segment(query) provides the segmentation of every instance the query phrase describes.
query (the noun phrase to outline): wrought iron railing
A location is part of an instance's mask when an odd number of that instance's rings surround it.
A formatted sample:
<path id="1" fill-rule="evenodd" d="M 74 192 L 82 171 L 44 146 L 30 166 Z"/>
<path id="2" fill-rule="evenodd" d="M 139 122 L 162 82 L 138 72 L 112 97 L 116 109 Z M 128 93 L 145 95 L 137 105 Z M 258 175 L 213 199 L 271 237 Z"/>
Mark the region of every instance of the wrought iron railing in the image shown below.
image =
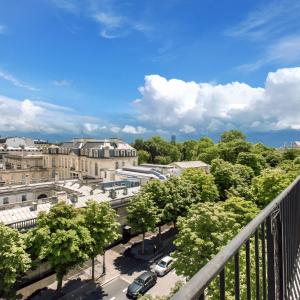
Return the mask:
<path id="1" fill-rule="evenodd" d="M 170 299 L 175 300 L 214 299 L 266 299 L 270 300 L 279 299 L 300 299 L 300 277 L 296 271 L 299 270 L 300 222 L 300 175 L 291 185 L 276 198 L 254 219 L 196 274 Z"/>

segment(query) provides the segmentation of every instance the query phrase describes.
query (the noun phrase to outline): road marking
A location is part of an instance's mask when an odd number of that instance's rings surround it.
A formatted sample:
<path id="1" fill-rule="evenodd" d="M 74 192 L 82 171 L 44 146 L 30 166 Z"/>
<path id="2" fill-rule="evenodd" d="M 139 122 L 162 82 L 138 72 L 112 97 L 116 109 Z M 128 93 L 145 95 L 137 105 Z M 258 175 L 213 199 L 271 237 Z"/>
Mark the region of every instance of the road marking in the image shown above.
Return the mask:
<path id="1" fill-rule="evenodd" d="M 127 288 L 123 289 L 123 292 L 126 292 L 127 290 Z"/>
<path id="2" fill-rule="evenodd" d="M 109 300 L 115 300 L 116 298 L 117 297 L 113 297 Z"/>
<path id="3" fill-rule="evenodd" d="M 129 284 L 131 284 L 133 282 L 127 279 L 122 276 L 120 278 L 124 281 L 128 283 Z"/>

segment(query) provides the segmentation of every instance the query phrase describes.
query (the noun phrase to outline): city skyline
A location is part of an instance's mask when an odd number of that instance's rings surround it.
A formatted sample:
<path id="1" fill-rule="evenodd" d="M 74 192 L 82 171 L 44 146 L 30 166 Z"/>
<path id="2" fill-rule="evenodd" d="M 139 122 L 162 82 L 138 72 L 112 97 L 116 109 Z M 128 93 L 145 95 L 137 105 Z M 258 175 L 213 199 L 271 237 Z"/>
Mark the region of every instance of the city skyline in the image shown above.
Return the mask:
<path id="1" fill-rule="evenodd" d="M 262 1 L 231 1 L 227 3 L 205 1 L 200 4 L 194 0 L 187 6 L 181 1 L 148 2 L 92 1 L 38 1 L 32 0 L 25 3 L 13 1 L 1 5 L 0 20 L 0 122 L 0 135 L 12 135 L 29 136 L 63 140 L 75 136 L 109 137 L 118 136 L 130 141 L 138 137 L 161 135 L 168 139 L 174 133 L 180 140 L 208 135 L 216 139 L 220 132 L 233 128 L 243 129 L 252 141 L 263 141 L 269 144 L 279 146 L 300 136 L 298 116 L 300 112 L 300 67 L 300 32 L 296 29 L 299 24 L 300 4 L 294 0 Z"/>

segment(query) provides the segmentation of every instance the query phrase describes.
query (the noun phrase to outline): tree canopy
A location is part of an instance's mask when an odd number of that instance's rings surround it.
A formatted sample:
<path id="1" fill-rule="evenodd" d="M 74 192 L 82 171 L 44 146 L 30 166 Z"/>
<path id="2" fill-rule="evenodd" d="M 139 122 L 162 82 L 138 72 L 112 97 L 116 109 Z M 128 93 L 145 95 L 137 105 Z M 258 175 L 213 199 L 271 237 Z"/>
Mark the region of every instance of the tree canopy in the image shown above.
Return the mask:
<path id="1" fill-rule="evenodd" d="M 140 193 L 132 198 L 127 208 L 127 219 L 128 223 L 132 226 L 133 230 L 137 232 L 142 232 L 143 236 L 142 245 L 142 254 L 144 254 L 144 236 L 147 231 L 154 231 L 157 223 L 158 222 L 157 209 L 151 197 L 148 193 Z"/>
<path id="2" fill-rule="evenodd" d="M 119 232 L 120 225 L 117 221 L 117 215 L 115 211 L 111 206 L 109 202 L 97 202 L 93 200 L 89 200 L 86 207 L 83 212 L 85 220 L 85 226 L 89 231 L 92 241 L 91 245 L 88 252 L 89 256 L 93 259 L 92 274 L 94 279 L 94 258 L 99 254 L 103 254 L 105 248 L 108 246 L 120 236 L 118 232 Z"/>
<path id="3" fill-rule="evenodd" d="M 4 225 L 3 223 L 0 223 L 0 288 L 0 296 L 11 298 L 13 298 L 14 294 L 14 288 L 13 288 L 18 276 L 25 272 L 29 269 L 31 262 L 30 256 L 26 252 L 26 247 L 23 234 L 20 233 L 16 230 Z"/>
<path id="4" fill-rule="evenodd" d="M 61 290 L 63 277 L 69 270 L 78 264 L 82 263 L 89 258 L 89 252 L 93 244 L 93 240 L 89 232 L 84 223 L 84 216 L 77 209 L 70 205 L 61 202 L 51 207 L 49 213 L 42 212 L 38 217 L 36 227 L 28 233 L 28 240 L 33 256 L 41 260 L 46 258 L 55 272 L 58 282 L 57 289 Z"/>

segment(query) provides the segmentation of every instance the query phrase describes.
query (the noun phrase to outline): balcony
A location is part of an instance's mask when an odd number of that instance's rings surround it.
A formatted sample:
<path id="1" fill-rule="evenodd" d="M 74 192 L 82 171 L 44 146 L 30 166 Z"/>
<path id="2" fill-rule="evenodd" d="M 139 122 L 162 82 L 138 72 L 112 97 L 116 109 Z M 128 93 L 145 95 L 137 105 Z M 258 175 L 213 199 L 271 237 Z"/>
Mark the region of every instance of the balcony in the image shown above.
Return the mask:
<path id="1" fill-rule="evenodd" d="M 300 254 L 299 250 L 300 242 L 300 175 L 294 182 L 264 209 L 226 246 L 177 292 L 171 299 L 176 300 L 215 299 L 228 299 L 226 296 L 230 290 L 236 300 L 241 299 L 266 299 L 270 300 L 279 299 L 300 299 Z M 242 252 L 245 259 L 240 259 Z"/>

